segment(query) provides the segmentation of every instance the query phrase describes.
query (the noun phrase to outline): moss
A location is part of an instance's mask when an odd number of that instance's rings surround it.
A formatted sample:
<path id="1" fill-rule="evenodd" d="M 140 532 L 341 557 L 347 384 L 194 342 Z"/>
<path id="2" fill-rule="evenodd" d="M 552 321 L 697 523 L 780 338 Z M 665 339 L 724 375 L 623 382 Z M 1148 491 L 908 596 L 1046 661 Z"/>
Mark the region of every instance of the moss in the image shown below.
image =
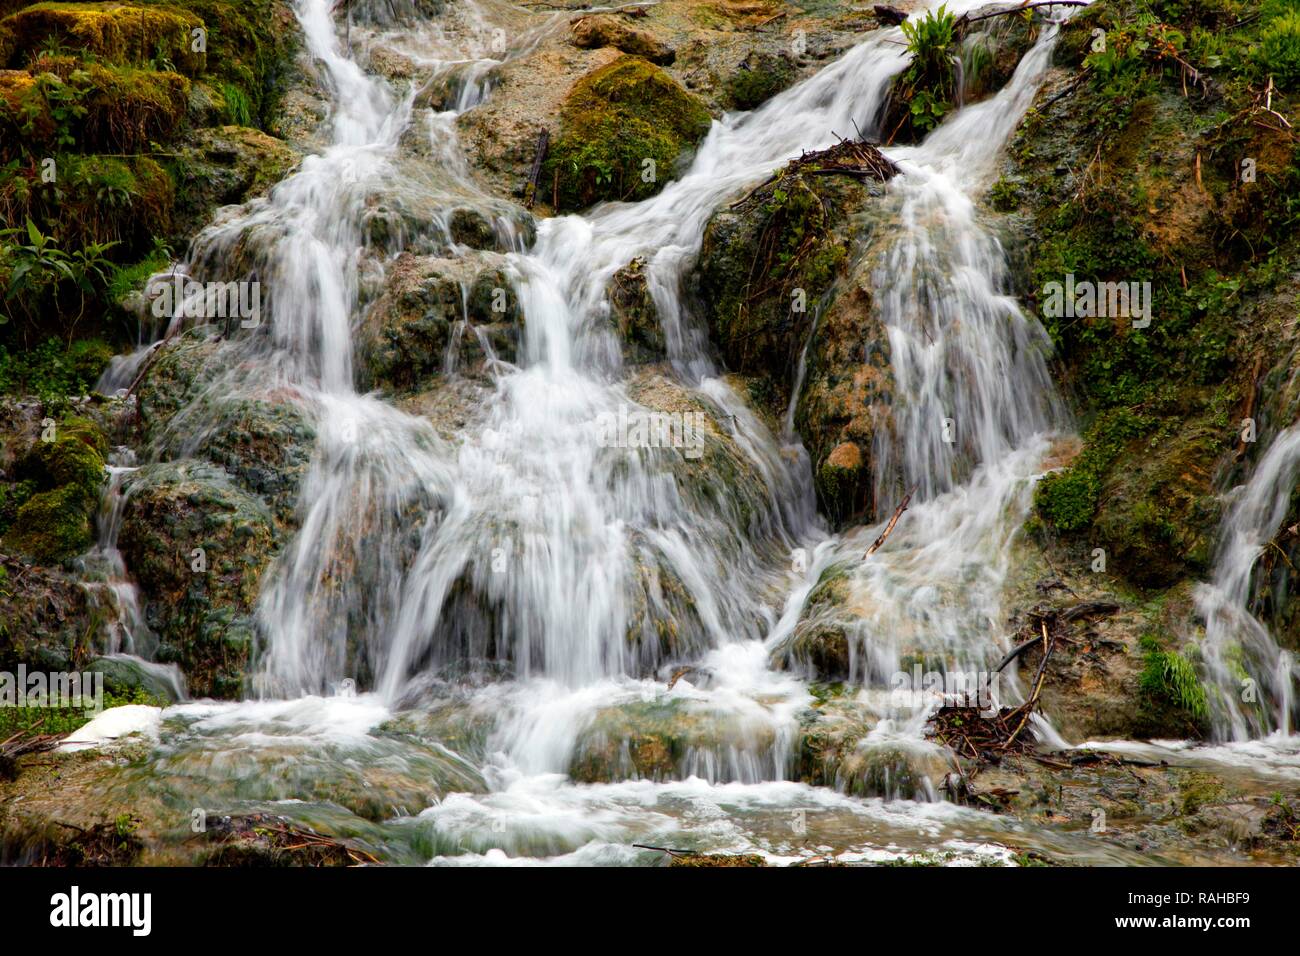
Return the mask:
<path id="1" fill-rule="evenodd" d="M 1175 736 L 1203 735 L 1208 725 L 1208 706 L 1205 691 L 1192 664 L 1176 651 L 1153 649 L 1146 653 L 1143 670 L 1139 680 L 1139 687 L 1148 721 L 1153 725 L 1154 735 L 1162 730 Z"/>
<path id="2" fill-rule="evenodd" d="M 100 487 L 104 479 L 104 456 L 107 450 L 106 440 L 96 425 L 84 419 L 69 418 L 57 427 L 54 441 L 38 440 L 16 466 L 16 474 L 36 490 L 17 508 L 4 540 L 6 545 L 40 563 L 58 563 L 85 551 L 92 542 L 93 517 L 97 509 Z"/>
<path id="3" fill-rule="evenodd" d="M 280 0 L 185 0 L 184 8 L 201 18 L 208 33 L 208 56 L 205 66 L 205 75 L 216 81 L 225 99 L 230 121 L 243 126 L 256 126 L 273 133 L 273 119 L 300 34 L 289 6 Z"/>
<path id="4" fill-rule="evenodd" d="M 113 349 L 100 339 L 82 339 L 67 345 L 56 339 L 48 339 L 33 348 L 11 352 L 0 344 L 0 393 L 36 397 L 52 405 L 69 397 L 88 394 L 113 355 Z"/>
<path id="5" fill-rule="evenodd" d="M 118 2 L 96 3 L 47 2 L 35 4 L 10 15 L 0 25 L 0 64 L 21 68 L 45 49 L 72 49 L 109 63 L 143 65 L 154 63 L 171 64 L 189 74 L 200 72 L 205 65 L 205 54 L 192 49 L 192 31 L 203 26 L 203 21 L 192 12 L 172 6 L 123 4 Z"/>
<path id="6" fill-rule="evenodd" d="M 707 133 L 711 120 L 703 103 L 683 89 L 663 71 L 640 57 L 624 56 L 580 79 L 561 107 L 561 132 L 550 148 L 540 182 L 553 184 L 559 210 L 575 210 L 606 200 L 637 201 L 656 194 L 671 177 L 679 156 Z"/>
<path id="7" fill-rule="evenodd" d="M 14 523 L 4 537 L 5 545 L 43 564 L 59 563 L 87 550 L 93 541 L 90 517 L 86 507 L 84 495 L 75 486 L 66 486 L 33 495 L 19 508 Z"/>
<path id="8" fill-rule="evenodd" d="M 782 55 L 753 53 L 740 63 L 736 71 L 729 76 L 723 85 L 723 91 L 734 108 L 740 110 L 753 110 L 791 85 L 797 75 L 794 66 L 788 58 Z"/>
<path id="9" fill-rule="evenodd" d="M 9 80 L 0 113 L 0 125 L 14 128 L 23 138 L 0 152 L 0 156 L 13 157 L 19 148 L 41 155 L 75 144 L 85 151 L 133 154 L 147 149 L 154 142 L 169 142 L 186 114 L 190 81 L 177 73 L 94 62 L 75 67 L 64 76 L 48 71 L 37 73 L 30 84 Z"/>

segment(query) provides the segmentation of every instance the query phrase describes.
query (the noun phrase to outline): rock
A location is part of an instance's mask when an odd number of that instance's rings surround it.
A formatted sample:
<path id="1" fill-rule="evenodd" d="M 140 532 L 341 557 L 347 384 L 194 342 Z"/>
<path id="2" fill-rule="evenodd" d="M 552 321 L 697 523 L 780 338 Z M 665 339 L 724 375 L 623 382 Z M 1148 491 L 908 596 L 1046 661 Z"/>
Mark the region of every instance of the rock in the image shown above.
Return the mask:
<path id="1" fill-rule="evenodd" d="M 48 43 L 91 54 L 99 61 L 116 64 L 137 64 L 155 58 L 166 58 L 189 76 L 202 71 L 206 63 L 206 52 L 194 51 L 190 31 L 205 24 L 194 13 L 178 8 L 110 2 L 96 3 L 37 3 L 13 13 L 0 22 L 0 66 L 21 67 Z"/>
<path id="2" fill-rule="evenodd" d="M 868 147 L 846 142 L 791 163 L 738 204 L 727 203 L 709 219 L 693 281 L 709 323 L 710 335 L 730 370 L 771 380 L 769 411 L 779 417 L 788 405 L 800 358 L 816 321 L 818 329 L 808 348 L 805 381 L 796 410 L 796 425 L 811 452 L 821 508 L 839 527 L 855 518 L 870 519 L 873 505 L 870 453 L 877 430 L 888 425 L 892 386 L 886 336 L 872 308 L 870 257 L 850 268 L 872 230 L 862 216 L 881 189 L 878 183 L 837 175 L 816 175 L 814 171 L 833 164 L 857 164 Z M 765 279 L 759 292 L 754 290 L 757 275 Z"/>
<path id="3" fill-rule="evenodd" d="M 96 618 L 85 590 L 74 576 L 58 568 L 29 565 L 11 556 L 0 554 L 0 592 L 5 598 L 0 604 L 0 670 L 14 672 L 19 664 L 45 671 L 77 671 L 93 654 L 93 641 L 98 631 Z"/>
<path id="4" fill-rule="evenodd" d="M 796 407 L 795 424 L 812 459 L 815 486 L 822 511 L 836 527 L 844 527 L 855 521 L 868 522 L 885 516 L 875 514 L 874 491 L 875 467 L 873 453 L 879 435 L 892 429 L 893 385 L 887 334 L 873 308 L 871 292 L 873 261 L 865 257 L 822 315 L 807 353 L 804 384 Z"/>
<path id="5" fill-rule="evenodd" d="M 268 504 L 280 528 L 294 525 L 300 486 L 311 462 L 315 443 L 315 429 L 304 410 L 287 396 L 270 394 L 265 397 L 211 395 L 169 423 L 165 433 L 160 433 L 155 449 L 164 459 L 200 458 L 219 466 L 243 489 Z"/>
<path id="6" fill-rule="evenodd" d="M 785 53 L 754 52 L 749 54 L 726 80 L 723 86 L 733 108 L 741 110 L 753 110 L 775 95 L 792 85 L 796 77 L 796 67 Z"/>
<path id="7" fill-rule="evenodd" d="M 133 657 L 121 655 L 96 658 L 83 669 L 89 673 L 102 673 L 106 691 L 120 697 L 142 695 L 161 704 L 174 703 L 182 698 L 175 676 L 175 672 L 160 665 L 152 665 Z"/>
<path id="8" fill-rule="evenodd" d="M 858 653 L 856 632 L 845 616 L 851 595 L 849 568 L 843 564 L 825 569 L 807 599 L 801 618 L 789 638 L 771 653 L 771 665 L 776 668 L 797 670 L 818 681 L 834 683 L 863 677 L 854 666 Z"/>
<path id="9" fill-rule="evenodd" d="M 657 67 L 640 57 L 624 56 L 584 76 L 574 86 L 560 109 L 560 132 L 553 140 L 542 169 L 541 184 L 553 183 L 559 210 L 577 210 L 601 201 L 637 201 L 655 194 L 673 177 L 678 159 L 707 133 L 712 120 L 703 104 Z"/>
<path id="10" fill-rule="evenodd" d="M 612 14 L 595 14 L 579 17 L 571 24 L 571 39 L 575 46 L 585 49 L 612 46 L 627 54 L 641 57 L 655 64 L 666 65 L 673 63 L 676 55 L 672 47 L 656 38 L 647 31 L 628 26 Z"/>
<path id="11" fill-rule="evenodd" d="M 258 130 L 239 126 L 221 126 L 214 128 L 195 130 L 186 140 L 170 165 L 176 184 L 176 234 L 189 236 L 209 222 L 216 207 L 243 203 L 268 191 L 270 187 L 285 177 L 301 158 L 297 150 L 285 142 Z"/>
<path id="12" fill-rule="evenodd" d="M 886 737 L 872 739 L 871 732 L 879 720 L 861 696 L 837 684 L 814 684 L 811 689 L 814 697 L 813 704 L 799 715 L 798 779 L 811 785 L 829 787 L 852 796 L 927 801 L 935 799 L 935 785 L 950 769 L 945 752 L 930 742 Z"/>
<path id="13" fill-rule="evenodd" d="M 362 389 L 384 388 L 400 392 L 419 391 L 446 369 L 450 350 L 452 367 L 475 372 L 487 357 L 481 334 L 498 360 L 513 361 L 523 316 L 503 256 L 487 252 L 451 259 L 417 256 L 405 252 L 389 268 L 383 292 L 368 308 L 357 340 L 358 376 Z"/>
<path id="14" fill-rule="evenodd" d="M 43 564 L 58 564 L 86 551 L 93 541 L 93 520 L 98 508 L 100 488 L 105 478 L 106 439 L 94 423 L 82 418 L 68 418 L 56 425 L 49 419 L 50 424 L 15 464 L 13 472 L 16 481 L 4 489 L 6 508 L 13 507 L 12 518 L 3 539 L 5 547 Z"/>
<path id="15" fill-rule="evenodd" d="M 614 274 L 607 291 L 614 326 L 623 350 L 624 361 L 629 364 L 642 364 L 666 359 L 666 342 L 644 270 L 644 259 L 637 258 Z"/>
<path id="16" fill-rule="evenodd" d="M 683 779 L 692 775 L 724 781 L 744 778 L 741 767 L 747 759 L 762 762 L 777 745 L 775 724 L 750 722 L 734 714 L 713 710 L 705 703 L 671 696 L 616 705 L 600 710 L 577 741 L 568 774 L 577 783 L 608 783 L 632 779 L 662 781 Z"/>
<path id="17" fill-rule="evenodd" d="M 124 503 L 119 547 L 144 596 L 146 621 L 162 642 L 156 659 L 180 665 L 195 696 L 231 697 L 240 694 L 255 634 L 252 617 L 262 574 L 273 558 L 277 537 L 272 516 L 263 502 L 238 488 L 224 470 L 205 462 L 186 460 L 142 466 L 123 483 Z"/>

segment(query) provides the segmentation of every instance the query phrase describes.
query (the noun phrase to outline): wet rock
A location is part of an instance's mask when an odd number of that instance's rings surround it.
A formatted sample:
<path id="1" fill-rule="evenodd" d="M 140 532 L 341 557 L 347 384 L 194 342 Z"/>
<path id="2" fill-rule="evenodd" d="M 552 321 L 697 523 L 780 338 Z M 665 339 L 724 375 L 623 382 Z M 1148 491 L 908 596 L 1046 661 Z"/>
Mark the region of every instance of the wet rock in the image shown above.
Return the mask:
<path id="1" fill-rule="evenodd" d="M 715 780 L 744 779 L 747 761 L 770 766 L 776 741 L 773 726 L 746 726 L 744 721 L 683 699 L 660 698 L 655 700 L 630 703 L 600 710 L 579 738 L 569 768 L 570 778 L 579 783 L 615 782 L 629 779 L 662 780 L 683 779 L 692 774 Z"/>
<path id="2" fill-rule="evenodd" d="M 106 476 L 104 459 L 108 449 L 105 436 L 93 422 L 82 418 L 67 418 L 57 423 L 52 419 L 43 419 L 41 434 L 25 450 L 12 467 L 12 481 L 0 487 L 0 520 L 8 524 L 3 537 L 4 547 L 42 564 L 59 564 L 88 549 L 93 539 L 93 521 L 98 505 L 100 488 Z"/>
<path id="3" fill-rule="evenodd" d="M 675 51 L 648 31 L 629 26 L 616 16 L 608 14 L 595 14 L 581 17 L 572 22 L 571 39 L 575 46 L 585 49 L 612 46 L 627 54 L 638 56 L 658 65 L 672 64 L 676 56 Z"/>
<path id="4" fill-rule="evenodd" d="M 5 597 L 0 604 L 0 670 L 14 672 L 19 664 L 46 671 L 77 671 L 94 654 L 93 641 L 98 631 L 96 616 L 85 591 L 74 575 L 54 567 L 34 566 L 8 555 L 0 554 L 0 591 Z"/>
<path id="5" fill-rule="evenodd" d="M 934 782 L 942 778 L 949 767 L 943 751 L 931 743 L 903 738 L 871 738 L 871 732 L 879 720 L 858 693 L 846 689 L 840 684 L 817 684 L 812 687 L 815 703 L 800 715 L 797 779 L 815 786 L 825 786 L 853 796 L 899 799 L 932 800 L 935 794 Z"/>
<path id="6" fill-rule="evenodd" d="M 621 343 L 625 362 L 636 365 L 663 360 L 666 356 L 666 342 L 644 270 L 644 259 L 637 258 L 614 274 L 607 292 L 616 332 Z"/>
<path id="7" fill-rule="evenodd" d="M 383 292 L 369 307 L 358 338 L 359 377 L 362 389 L 384 388 L 400 392 L 417 391 L 449 368 L 477 371 L 490 353 L 502 361 L 513 361 L 523 316 L 503 258 L 490 252 L 453 259 L 403 255 L 390 266 Z"/>
<path id="8" fill-rule="evenodd" d="M 673 177 L 679 158 L 706 134 L 712 119 L 703 104 L 664 72 L 641 57 L 625 56 L 584 76 L 575 85 L 560 108 L 560 131 L 553 139 L 541 173 L 541 185 L 551 184 L 560 211 L 577 210 L 604 200 L 638 201 L 656 193 Z"/>
<path id="9" fill-rule="evenodd" d="M 280 527 L 294 524 L 299 490 L 311 462 L 316 432 L 305 411 L 286 396 L 210 396 L 172 421 L 154 449 L 167 459 L 190 458 L 204 459 L 222 468 L 241 488 L 267 503 Z"/>
<path id="10" fill-rule="evenodd" d="M 732 107 L 739 110 L 753 110 L 794 83 L 797 74 L 795 66 L 785 53 L 755 52 L 745 57 L 724 84 L 724 89 Z"/>
<path id="11" fill-rule="evenodd" d="M 84 669 L 86 673 L 102 673 L 106 692 L 122 698 L 131 699 L 144 698 L 161 705 L 177 702 L 180 696 L 170 673 L 153 666 L 147 666 L 135 658 L 124 656 L 111 656 L 94 659 Z"/>
<path id="12" fill-rule="evenodd" d="M 796 425 L 811 451 L 821 509 L 839 525 L 872 515 L 870 451 L 877 431 L 888 424 L 891 392 L 887 338 L 873 312 L 869 257 L 854 265 L 871 233 L 862 216 L 882 187 L 855 177 L 818 173 L 837 165 L 855 166 L 874 154 L 861 144 L 846 143 L 789 164 L 773 178 L 740 201 L 721 207 L 708 222 L 694 279 L 709 322 L 711 336 L 729 369 L 771 380 L 769 411 L 779 416 L 788 405 L 800 358 L 808 344 L 805 382 L 796 411 Z M 883 175 L 892 175 L 892 165 L 882 165 Z"/>
<path id="13" fill-rule="evenodd" d="M 242 203 L 264 194 L 293 168 L 301 158 L 299 152 L 285 142 L 256 129 L 230 125 L 197 130 L 188 136 L 170 165 L 176 185 L 175 231 L 182 236 L 190 235 L 209 222 L 216 207 Z"/>
<path id="14" fill-rule="evenodd" d="M 261 576 L 273 557 L 277 540 L 273 518 L 263 502 L 237 487 L 225 471 L 204 461 L 185 460 L 144 466 L 127 478 L 119 546 L 144 595 L 146 620 L 162 642 L 156 659 L 180 665 L 195 696 L 231 697 L 240 693 L 255 634 L 252 618 Z"/>

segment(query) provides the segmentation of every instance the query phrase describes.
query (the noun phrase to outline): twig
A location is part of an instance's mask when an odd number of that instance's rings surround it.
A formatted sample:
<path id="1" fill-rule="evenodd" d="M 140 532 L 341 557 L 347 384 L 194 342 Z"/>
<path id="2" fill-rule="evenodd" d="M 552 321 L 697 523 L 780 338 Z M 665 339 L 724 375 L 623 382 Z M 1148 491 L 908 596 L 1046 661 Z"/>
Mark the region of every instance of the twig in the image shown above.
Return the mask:
<path id="1" fill-rule="evenodd" d="M 914 485 L 912 489 L 906 494 L 894 512 L 886 527 L 865 553 L 864 558 L 869 557 L 879 549 L 892 532 L 903 512 L 907 510 L 910 501 L 918 486 Z"/>
<path id="2" fill-rule="evenodd" d="M 531 209 L 534 201 L 541 169 L 549 144 L 549 129 L 543 126 L 539 132 L 536 151 L 525 192 L 525 207 Z"/>
<path id="3" fill-rule="evenodd" d="M 1028 3 L 1015 7 L 983 14 L 973 17 L 968 17 L 964 15 L 958 19 L 957 27 L 995 17 L 1018 13 L 1028 10 L 1044 7 L 1059 6 L 1069 6 L 1080 7 L 1089 5 L 1088 0 L 1043 0 L 1043 2 Z"/>

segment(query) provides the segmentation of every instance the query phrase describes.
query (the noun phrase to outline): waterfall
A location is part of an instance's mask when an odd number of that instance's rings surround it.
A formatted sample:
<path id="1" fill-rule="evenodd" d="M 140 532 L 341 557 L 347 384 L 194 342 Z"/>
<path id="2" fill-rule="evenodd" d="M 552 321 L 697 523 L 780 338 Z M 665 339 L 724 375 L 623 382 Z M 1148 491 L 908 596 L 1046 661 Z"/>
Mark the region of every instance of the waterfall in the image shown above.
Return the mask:
<path id="1" fill-rule="evenodd" d="M 1297 716 L 1296 683 L 1300 678 L 1300 667 L 1289 652 L 1280 648 L 1267 628 L 1249 612 L 1253 569 L 1284 519 L 1300 468 L 1300 425 L 1292 425 L 1278 434 L 1244 486 L 1236 488 L 1221 527 L 1211 580 L 1197 588 L 1194 596 L 1197 612 L 1205 621 L 1205 637 L 1200 651 L 1210 692 L 1208 696 L 1215 739 L 1245 741 L 1275 731 L 1289 736 Z"/>
<path id="2" fill-rule="evenodd" d="M 999 95 L 959 111 L 920 145 L 887 150 L 903 170 L 882 200 L 898 225 L 874 266 L 877 311 L 888 336 L 897 394 L 895 429 L 879 438 L 877 483 L 882 504 L 916 486 L 914 505 L 884 548 L 863 563 L 863 545 L 879 528 L 831 537 L 816 514 L 807 457 L 768 428 L 714 367 L 703 326 L 680 293 L 713 210 L 798 155 L 875 126 L 892 78 L 908 63 L 898 29 L 875 30 L 837 61 L 758 108 L 716 120 L 688 169 L 651 199 L 543 220 L 529 249 L 516 244 L 504 269 L 525 319 L 516 362 L 494 361 L 469 423 L 449 435 L 382 397 L 357 390 L 352 342 L 370 288 L 380 284 L 398 249 L 368 251 L 362 235 L 375 195 L 414 197 L 432 212 L 428 229 L 445 234 L 445 210 L 467 201 L 500 211 L 474 184 L 456 138 L 454 119 L 489 95 L 490 56 L 467 59 L 449 37 L 418 32 L 421 63 L 462 78 L 454 107 L 416 125 L 414 99 L 361 70 L 342 46 L 326 0 L 297 0 L 295 9 L 331 105 L 329 144 L 268 195 L 215 222 L 197 238 L 182 271 L 195 276 L 254 275 L 272 291 L 260 327 L 221 344 L 221 375 L 167 426 L 181 449 L 196 447 L 214 397 L 269 395 L 296 403 L 315 424 L 316 448 L 299 496 L 298 528 L 264 577 L 256 616 L 264 642 L 256 687 L 264 698 L 324 694 L 357 677 L 388 708 L 406 707 L 433 683 L 454 683 L 464 661 L 495 663 L 510 679 L 458 684 L 474 713 L 491 716 L 484 773 L 495 807 L 578 800 L 554 792 L 585 734 L 612 708 L 682 704 L 725 729 L 684 747 L 675 774 L 750 784 L 787 780 L 795 774 L 798 717 L 812 699 L 800 675 L 770 669 L 767 656 L 797 622 L 819 573 L 836 563 L 851 563 L 856 604 L 869 608 L 857 637 L 874 658 L 861 676 L 874 687 L 899 666 L 904 641 L 954 662 L 985 662 L 1000 651 L 998 602 L 1012 538 L 1024 518 L 1050 433 L 1069 424 L 1047 371 L 1048 336 L 1011 296 L 1003 252 L 972 199 L 990 183 L 997 157 L 1046 75 L 1057 27 L 1049 25 Z M 642 421 L 651 411 L 635 372 L 624 367 L 605 314 L 605 290 L 616 271 L 640 257 L 668 344 L 673 394 L 706 417 L 700 468 L 719 458 L 739 477 L 711 489 L 682 449 L 612 447 L 601 438 L 608 421 Z M 432 169 L 415 176 L 401 157 L 403 139 L 426 134 Z M 791 571 L 790 554 L 811 549 L 811 569 Z M 901 735 L 927 752 L 915 715 Z"/>

